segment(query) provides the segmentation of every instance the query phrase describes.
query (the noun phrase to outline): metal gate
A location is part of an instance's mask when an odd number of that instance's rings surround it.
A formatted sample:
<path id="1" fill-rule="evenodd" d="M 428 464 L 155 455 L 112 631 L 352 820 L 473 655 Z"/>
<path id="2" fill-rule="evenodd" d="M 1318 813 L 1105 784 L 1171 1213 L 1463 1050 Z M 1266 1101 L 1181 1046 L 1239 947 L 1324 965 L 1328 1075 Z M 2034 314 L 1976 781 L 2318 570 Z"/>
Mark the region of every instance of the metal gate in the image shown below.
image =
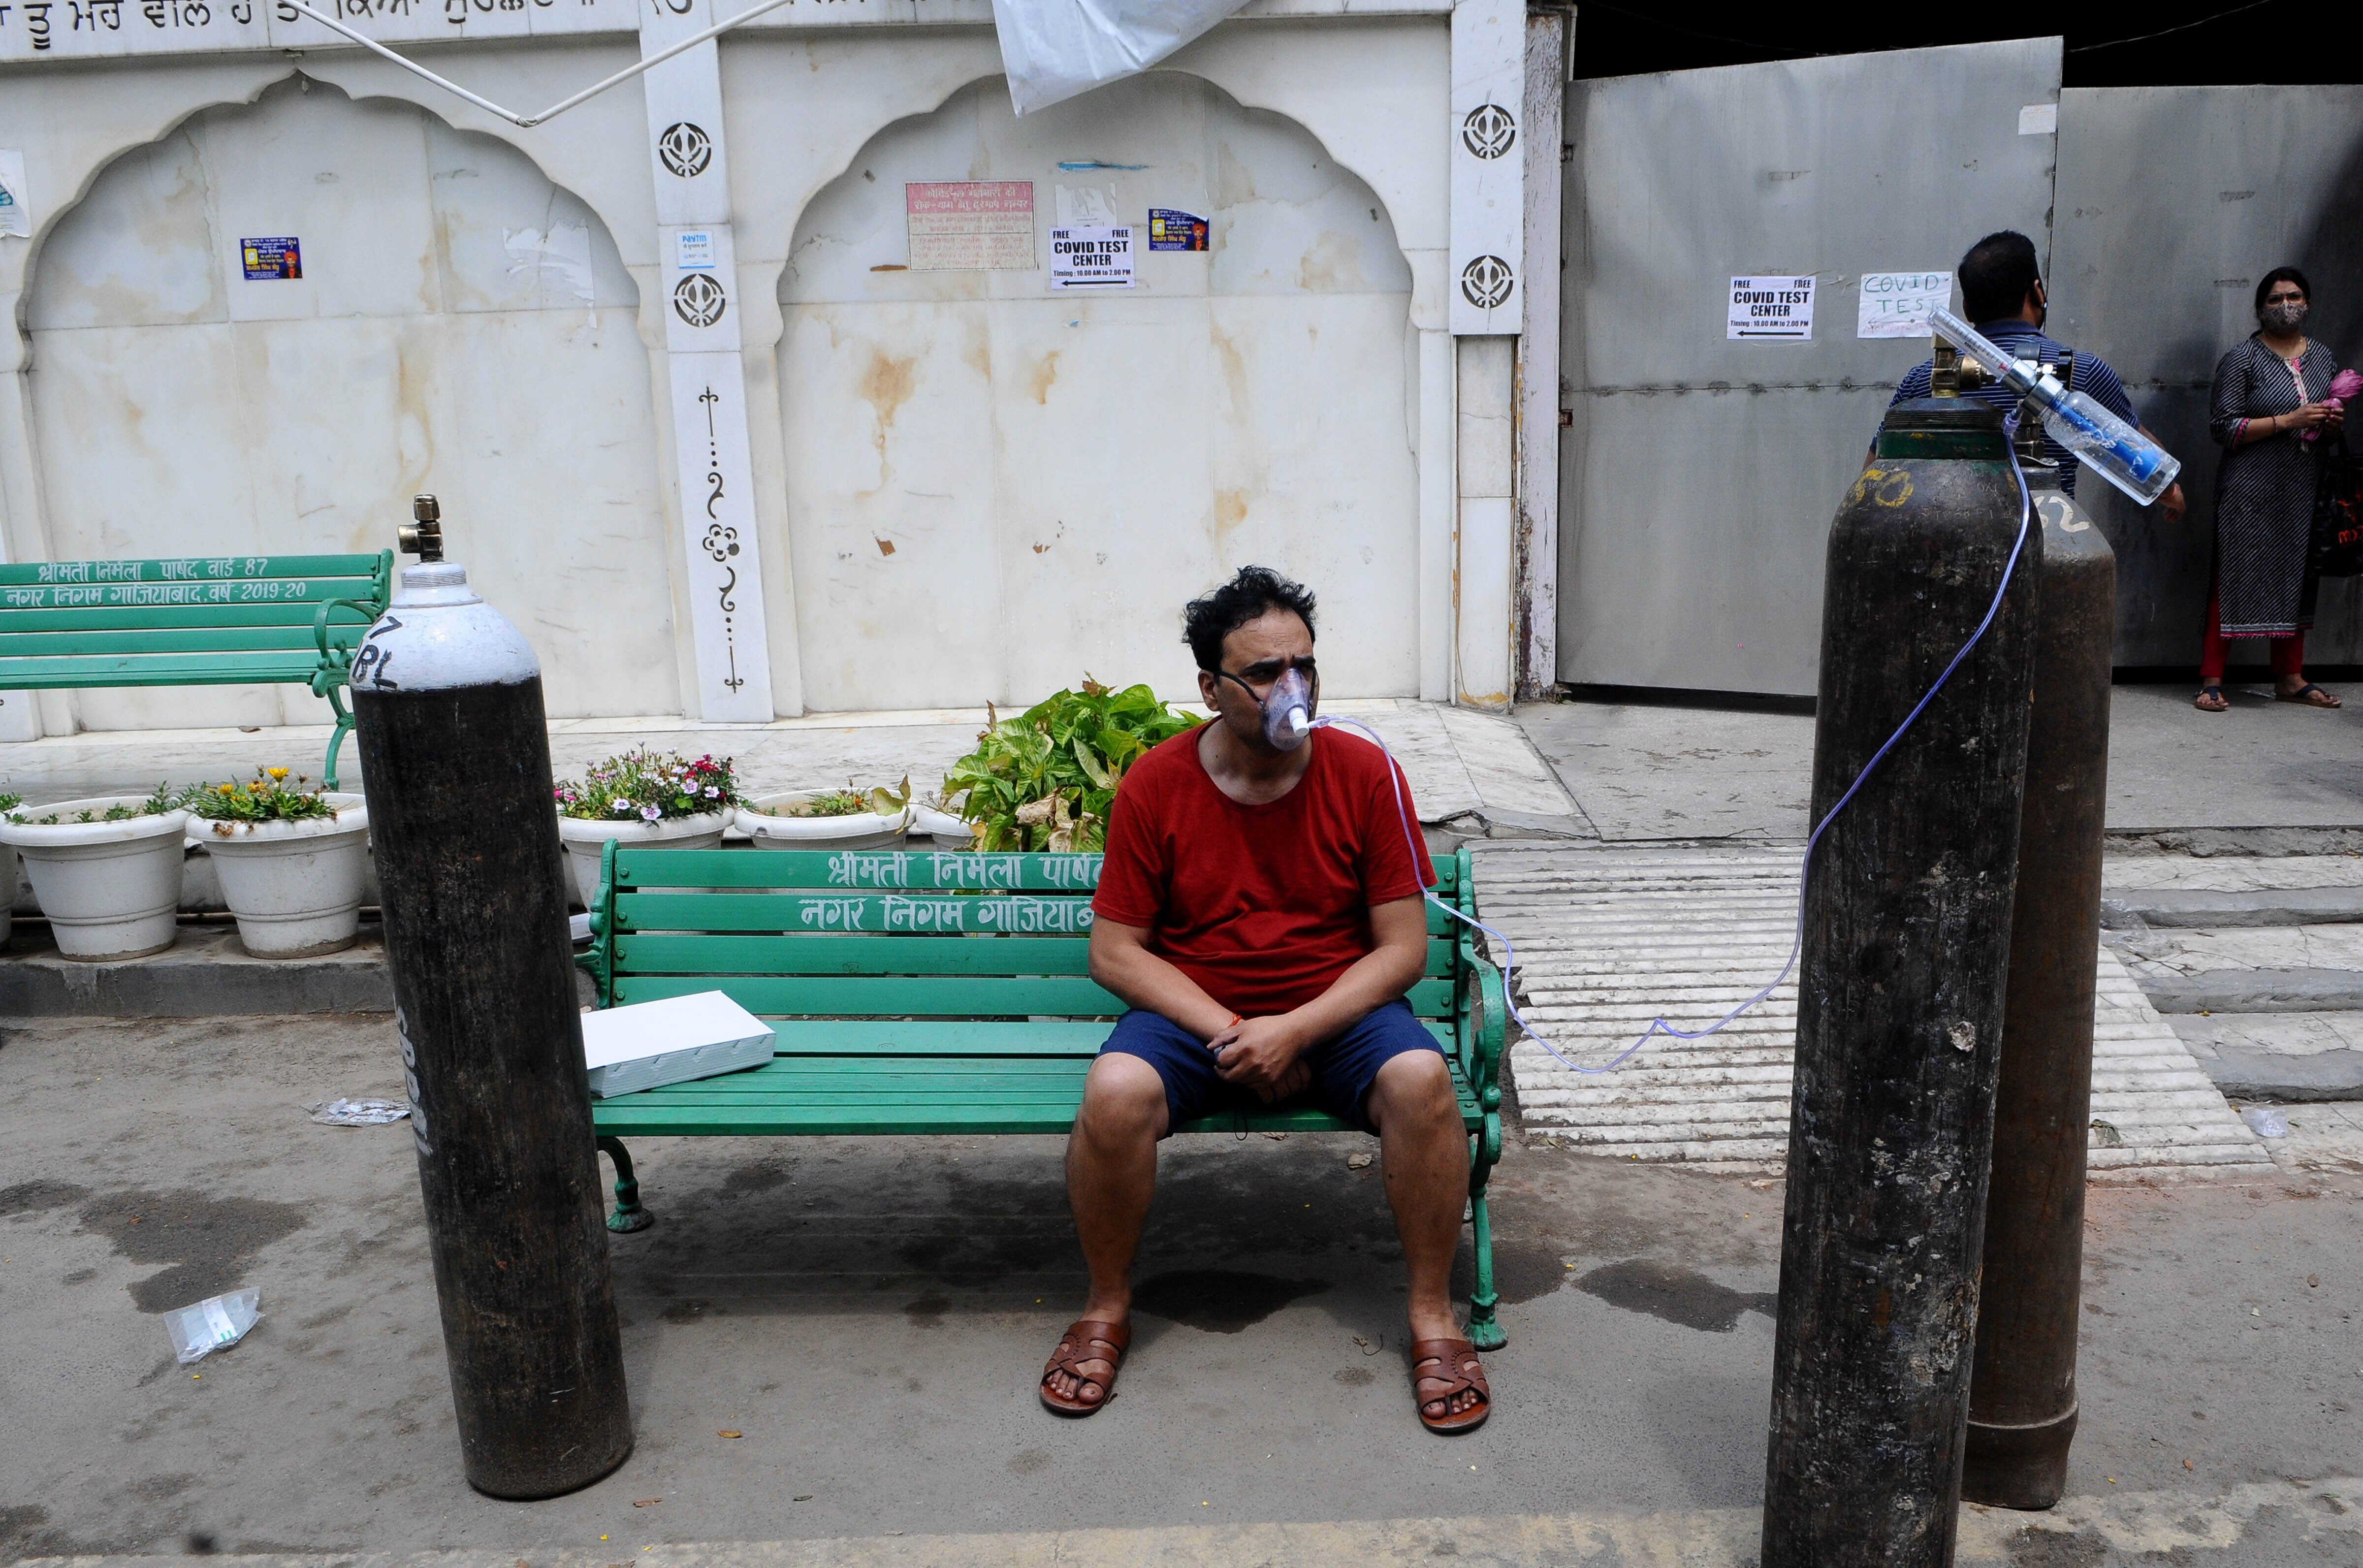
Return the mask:
<path id="1" fill-rule="evenodd" d="M 1901 375 L 1927 355 L 1927 339 L 1858 337 L 1863 274 L 1948 272 L 1969 243 L 1995 228 L 2017 228 L 2048 250 L 2061 42 L 2044 39 L 1581 82 L 1569 88 L 1561 375 L 1571 422 L 1562 438 L 1558 678 L 1568 683 L 1801 695 L 1815 690 L 1825 541 L 1831 518 Z M 1811 339 L 1727 338 L 1733 277 L 1814 280 Z"/>

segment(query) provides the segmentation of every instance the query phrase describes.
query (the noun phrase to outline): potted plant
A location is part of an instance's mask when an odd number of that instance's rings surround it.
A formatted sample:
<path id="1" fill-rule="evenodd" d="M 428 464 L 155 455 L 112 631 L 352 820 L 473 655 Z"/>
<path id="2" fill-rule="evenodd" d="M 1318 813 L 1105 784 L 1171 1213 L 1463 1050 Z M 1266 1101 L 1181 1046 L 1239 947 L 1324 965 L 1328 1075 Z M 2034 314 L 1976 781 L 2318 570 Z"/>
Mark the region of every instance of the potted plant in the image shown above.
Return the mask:
<path id="1" fill-rule="evenodd" d="M 964 794 L 950 800 L 936 795 L 922 796 L 912 803 L 913 817 L 910 833 L 927 835 L 939 848 L 968 849 L 974 844 L 974 828 L 960 814 L 965 800 Z"/>
<path id="2" fill-rule="evenodd" d="M 368 820 L 363 795 L 306 789 L 303 774 L 289 787 L 286 767 L 258 768 L 255 780 L 194 787 L 184 798 L 194 820 L 189 826 L 212 859 L 225 902 L 237 920 L 241 944 L 257 958 L 297 958 L 339 951 L 356 941 L 368 855 Z"/>
<path id="3" fill-rule="evenodd" d="M 978 750 L 958 762 L 945 777 L 941 799 L 960 801 L 961 817 L 972 828 L 977 851 L 1096 851 L 1104 846 L 1108 812 L 1122 776 L 1135 760 L 1155 745 L 1201 722 L 1170 708 L 1144 684 L 1116 691 L 1086 676 L 1080 690 L 1062 690 L 1013 719 L 993 721 L 980 734 Z"/>
<path id="4" fill-rule="evenodd" d="M 14 906 L 19 887 L 19 858 L 12 844 L 0 843 L 0 948 L 5 948 L 11 937 Z M 0 817 L 21 805 L 21 795 L 0 791 Z"/>
<path id="5" fill-rule="evenodd" d="M 898 843 L 909 829 L 912 815 L 910 781 L 906 775 L 896 791 L 879 786 L 862 792 L 849 779 L 844 789 L 807 788 L 765 795 L 738 807 L 736 823 L 759 847 L 783 850 L 885 848 Z"/>
<path id="6" fill-rule="evenodd" d="M 62 956 L 87 961 L 128 959 L 163 951 L 174 942 L 183 859 L 183 837 L 187 817 L 179 795 L 161 785 L 150 796 L 101 796 L 14 809 L 0 816 L 0 840 L 17 851 Z"/>
<path id="7" fill-rule="evenodd" d="M 732 760 L 652 752 L 644 748 L 605 760 L 587 770 L 581 780 L 560 781 L 555 788 L 560 833 L 568 853 L 582 902 L 588 908 L 597 894 L 604 845 L 612 839 L 638 848 L 660 844 L 681 849 L 716 848 L 739 800 Z"/>

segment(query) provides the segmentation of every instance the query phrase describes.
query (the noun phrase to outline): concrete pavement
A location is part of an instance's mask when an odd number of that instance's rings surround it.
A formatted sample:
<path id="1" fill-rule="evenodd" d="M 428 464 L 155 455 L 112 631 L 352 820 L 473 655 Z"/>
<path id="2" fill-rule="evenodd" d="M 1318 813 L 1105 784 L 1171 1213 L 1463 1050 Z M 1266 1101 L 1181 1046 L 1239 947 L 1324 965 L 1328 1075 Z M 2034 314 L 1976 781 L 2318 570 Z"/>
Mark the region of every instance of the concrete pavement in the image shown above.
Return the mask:
<path id="1" fill-rule="evenodd" d="M 399 1094 L 389 1020 L 321 1016 L 293 1019 L 50 1020 L 6 1028 L 0 1060 L 0 1306 L 10 1329 L 0 1377 L 0 1557 L 181 1552 L 194 1540 L 232 1553 L 482 1552 L 487 1563 L 931 1562 L 1337 1560 L 1341 1544 L 1384 1562 L 1451 1543 L 1478 1561 L 1739 1563 L 1760 1493 L 1781 1185 L 1777 1178 L 1700 1175 L 1514 1144 L 1495 1184 L 1508 1349 L 1488 1358 L 1501 1405 L 1486 1429 L 1448 1442 L 1417 1429 L 1401 1363 L 1399 1259 L 1363 1139 L 1195 1138 L 1170 1146 L 1144 1260 L 1141 1329 L 1115 1404 L 1088 1422 L 1059 1422 L 1033 1404 L 1031 1381 L 1082 1287 L 1052 1140 L 648 1140 L 635 1149 L 657 1227 L 613 1243 L 639 1450 L 617 1475 L 571 1497 L 532 1505 L 485 1500 L 462 1485 L 407 1129 L 316 1127 L 301 1107 L 328 1095 Z M 1981 1562 L 2230 1564 L 2352 1564 L 2351 1455 L 2363 1371 L 2352 1310 L 2363 1286 L 2363 1163 L 2326 1159 L 2228 1184 L 2096 1189 L 2091 1201 L 2080 1431 L 2065 1513 L 1969 1527 Z M 242 1285 L 260 1289 L 264 1320 L 242 1344 L 192 1369 L 173 1364 L 161 1311 Z M 727 1544 L 852 1540 L 853 1548 Z"/>

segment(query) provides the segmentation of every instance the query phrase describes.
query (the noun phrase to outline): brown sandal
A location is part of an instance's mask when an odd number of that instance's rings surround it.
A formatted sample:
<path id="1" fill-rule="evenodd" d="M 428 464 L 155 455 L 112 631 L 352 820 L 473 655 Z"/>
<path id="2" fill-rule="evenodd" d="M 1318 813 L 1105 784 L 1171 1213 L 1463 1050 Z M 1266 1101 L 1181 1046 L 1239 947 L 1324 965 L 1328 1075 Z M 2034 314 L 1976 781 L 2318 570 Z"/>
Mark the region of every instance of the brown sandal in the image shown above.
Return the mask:
<path id="1" fill-rule="evenodd" d="M 1084 1319 L 1069 1326 L 1046 1366 L 1037 1391 L 1045 1407 L 1064 1417 L 1087 1417 L 1104 1407 L 1114 1395 L 1116 1375 L 1129 1342 L 1128 1328 L 1103 1320 Z M 1080 1385 L 1098 1386 L 1101 1396 L 1093 1402 L 1059 1396 L 1049 1386 L 1050 1376 L 1063 1372 L 1078 1379 Z M 1104 1373 L 1086 1370 L 1093 1366 L 1104 1366 Z"/>
<path id="2" fill-rule="evenodd" d="M 1482 1366 L 1471 1342 L 1464 1339 L 1438 1339 L 1413 1342 L 1409 1351 L 1416 1409 L 1423 1425 L 1435 1433 L 1454 1433 L 1470 1430 L 1482 1424 L 1490 1415 L 1490 1389 Z M 1458 1415 L 1450 1413 L 1449 1402 L 1464 1393 L 1473 1391 L 1481 1402 Z M 1431 1418 L 1426 1407 L 1441 1402 L 1447 1406 L 1447 1415 Z M 1423 1388 L 1422 1385 L 1445 1385 L 1435 1392 Z M 1432 1362 L 1433 1370 L 1421 1370 Z"/>

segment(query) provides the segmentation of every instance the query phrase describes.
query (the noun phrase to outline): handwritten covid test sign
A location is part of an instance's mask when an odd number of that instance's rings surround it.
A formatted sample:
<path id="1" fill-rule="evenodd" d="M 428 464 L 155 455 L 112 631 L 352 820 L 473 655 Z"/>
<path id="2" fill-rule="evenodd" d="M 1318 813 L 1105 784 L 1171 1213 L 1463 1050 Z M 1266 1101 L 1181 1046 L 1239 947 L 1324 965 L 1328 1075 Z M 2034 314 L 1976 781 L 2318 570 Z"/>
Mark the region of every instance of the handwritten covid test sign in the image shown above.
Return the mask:
<path id="1" fill-rule="evenodd" d="M 1954 277 L 1950 272 L 1867 272 L 1861 277 L 1858 299 L 1858 339 L 1924 338 L 1929 335 L 1931 312 L 1948 306 Z"/>

